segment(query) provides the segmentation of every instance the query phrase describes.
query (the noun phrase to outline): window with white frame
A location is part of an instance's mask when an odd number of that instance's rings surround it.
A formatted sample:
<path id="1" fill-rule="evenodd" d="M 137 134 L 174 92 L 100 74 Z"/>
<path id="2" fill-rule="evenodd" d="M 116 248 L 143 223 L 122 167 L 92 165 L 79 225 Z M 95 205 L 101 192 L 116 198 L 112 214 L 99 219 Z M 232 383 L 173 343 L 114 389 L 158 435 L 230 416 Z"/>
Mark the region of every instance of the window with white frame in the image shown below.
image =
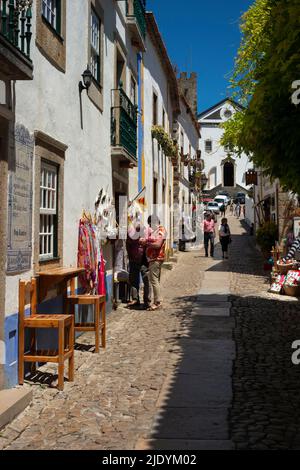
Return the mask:
<path id="1" fill-rule="evenodd" d="M 42 0 L 42 14 L 44 17 L 53 28 L 59 33 L 60 33 L 61 29 L 61 0 Z"/>
<path id="2" fill-rule="evenodd" d="M 213 148 L 212 140 L 206 140 L 205 143 L 205 149 L 206 153 L 211 153 Z"/>
<path id="3" fill-rule="evenodd" d="M 57 256 L 57 194 L 58 172 L 58 167 L 45 161 L 41 161 L 41 168 L 40 191 L 40 231 L 39 235 L 40 245 L 40 261 L 51 259 Z"/>
<path id="4" fill-rule="evenodd" d="M 100 55 L 101 51 L 100 48 L 101 42 L 100 44 L 101 30 L 101 21 L 96 13 L 93 8 L 91 11 L 91 30 L 90 34 L 91 38 L 90 48 L 91 58 L 91 71 L 94 78 L 100 84 Z"/>

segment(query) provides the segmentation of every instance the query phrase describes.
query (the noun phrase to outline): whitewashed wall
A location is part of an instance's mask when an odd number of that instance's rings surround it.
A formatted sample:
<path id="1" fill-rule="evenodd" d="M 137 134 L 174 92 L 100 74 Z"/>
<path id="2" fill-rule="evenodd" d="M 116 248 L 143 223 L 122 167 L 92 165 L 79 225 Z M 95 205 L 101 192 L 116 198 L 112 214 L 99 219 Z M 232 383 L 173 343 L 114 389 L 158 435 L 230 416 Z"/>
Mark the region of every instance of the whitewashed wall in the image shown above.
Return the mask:
<path id="1" fill-rule="evenodd" d="M 189 154 L 191 145 L 191 153 L 190 157 L 195 159 L 197 151 L 199 148 L 199 136 L 193 122 L 191 115 L 186 106 L 182 100 L 180 100 L 180 105 L 181 113 L 178 117 L 179 127 L 179 137 L 183 132 L 184 140 L 184 155 Z M 180 181 L 179 186 L 180 190 L 179 197 L 180 204 L 183 204 L 184 199 L 186 207 L 182 207 L 182 212 L 184 209 L 185 215 L 191 216 L 191 208 L 187 208 L 189 201 L 189 195 L 190 193 L 189 184 L 184 184 Z M 189 182 L 189 170 L 187 166 L 184 166 L 184 178 Z"/>
<path id="2" fill-rule="evenodd" d="M 157 107 L 158 111 L 157 115 L 158 125 L 162 125 L 162 110 L 165 109 L 166 114 L 165 118 L 166 128 L 166 132 L 170 129 L 172 117 L 172 109 L 167 77 L 162 65 L 156 49 L 148 35 L 146 43 L 146 47 L 147 51 L 145 55 L 144 68 L 144 108 L 143 112 L 144 122 L 144 147 L 145 169 L 145 184 L 147 193 L 146 197 L 149 211 L 151 210 L 149 206 L 153 200 L 153 177 L 154 171 L 158 176 L 157 192 L 158 204 L 161 206 L 163 202 L 163 177 L 165 177 L 166 199 L 168 207 L 171 202 L 169 199 L 169 189 L 172 188 L 172 177 L 173 171 L 170 159 L 165 157 L 162 151 L 158 149 L 157 141 L 152 139 L 151 133 L 153 118 L 152 108 L 153 92 L 157 93 L 158 101 Z M 165 207 L 160 215 L 169 233 L 171 232 L 169 210 Z"/>
<path id="3" fill-rule="evenodd" d="M 224 112 L 228 107 L 234 114 L 236 111 L 233 106 L 228 102 L 224 102 L 221 106 L 217 106 L 199 118 L 199 121 L 201 125 L 201 136 L 200 147 L 205 164 L 205 173 L 209 180 L 206 189 L 212 189 L 216 186 L 225 184 L 224 183 L 222 161 L 227 158 L 228 153 L 223 146 L 221 146 L 220 141 L 225 131 L 219 126 L 225 120 L 224 118 L 214 119 L 209 119 L 210 115 L 214 116 L 216 112 L 221 111 L 221 116 L 223 116 L 222 112 Z M 235 185 L 239 185 L 246 188 L 245 173 L 253 166 L 249 161 L 248 157 L 244 154 L 240 157 L 233 154 L 232 157 L 234 161 L 235 171 Z M 208 139 L 212 141 L 213 148 L 211 153 L 207 153 L 205 149 L 205 143 Z"/>
<path id="4" fill-rule="evenodd" d="M 64 191 L 64 241 L 63 256 L 65 265 L 76 265 L 77 259 L 78 231 L 78 222 L 83 208 L 92 212 L 96 195 L 102 186 L 111 188 L 110 127 L 111 100 L 110 96 L 114 75 L 114 59 L 113 28 L 116 23 L 116 11 L 112 9 L 110 0 L 103 0 L 102 4 L 105 11 L 104 67 L 103 84 L 104 96 L 103 113 L 99 111 L 88 97 L 85 90 L 82 94 L 83 129 L 81 129 L 78 84 L 88 61 L 88 27 L 89 23 L 88 2 L 77 0 L 72 0 L 72 9 L 68 4 L 67 13 L 66 49 L 67 60 L 66 73 L 59 72 L 40 52 L 32 40 L 32 58 L 34 65 L 34 81 L 16 82 L 16 122 L 23 124 L 32 133 L 37 130 L 41 131 L 68 146 L 65 162 Z M 7 277 L 6 300 L 6 315 L 16 312 L 18 307 L 16 294 L 19 276 Z M 35 21 L 33 21 L 33 39 L 35 36 Z M 29 272 L 21 278 L 30 277 L 33 272 Z M 35 19 L 36 12 L 32 11 Z"/>

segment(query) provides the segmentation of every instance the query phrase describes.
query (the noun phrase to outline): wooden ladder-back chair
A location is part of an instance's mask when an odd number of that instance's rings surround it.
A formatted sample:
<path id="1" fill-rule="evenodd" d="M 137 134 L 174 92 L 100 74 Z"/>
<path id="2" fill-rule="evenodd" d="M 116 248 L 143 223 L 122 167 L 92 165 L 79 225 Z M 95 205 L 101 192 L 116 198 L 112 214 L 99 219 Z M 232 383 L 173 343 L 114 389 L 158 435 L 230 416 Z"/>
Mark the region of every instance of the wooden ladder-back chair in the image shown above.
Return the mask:
<path id="1" fill-rule="evenodd" d="M 75 279 L 73 278 L 70 282 L 70 294 L 67 298 L 67 312 L 72 314 L 75 318 L 75 305 L 94 305 L 94 321 L 90 323 L 75 323 L 74 330 L 80 332 L 87 332 L 91 331 L 95 332 L 95 353 L 99 353 L 100 341 L 100 332 L 101 334 L 101 347 L 104 348 L 106 347 L 106 299 L 105 295 L 101 295 L 75 294 L 76 291 L 75 286 Z"/>
<path id="2" fill-rule="evenodd" d="M 45 363 L 49 362 L 58 364 L 58 389 L 63 391 L 64 385 L 64 364 L 67 359 L 69 362 L 69 381 L 74 381 L 74 318 L 72 315 L 56 314 L 51 314 L 47 315 L 37 314 L 37 280 L 32 277 L 31 281 L 20 281 L 19 284 L 19 385 L 24 383 L 24 362 L 37 363 Z M 50 356 L 50 351 L 37 351 L 36 346 L 36 329 L 58 329 L 58 349 L 54 351 Z M 25 352 L 25 330 L 30 328 L 30 352 Z M 30 304 L 30 316 L 25 316 L 25 307 Z"/>

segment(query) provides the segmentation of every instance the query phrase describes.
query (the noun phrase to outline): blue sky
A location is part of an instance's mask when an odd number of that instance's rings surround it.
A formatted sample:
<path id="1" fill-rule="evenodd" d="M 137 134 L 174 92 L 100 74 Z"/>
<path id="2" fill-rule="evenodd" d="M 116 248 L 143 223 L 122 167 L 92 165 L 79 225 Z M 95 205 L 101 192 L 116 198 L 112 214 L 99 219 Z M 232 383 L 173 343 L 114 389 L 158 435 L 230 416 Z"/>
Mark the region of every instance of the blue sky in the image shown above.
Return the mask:
<path id="1" fill-rule="evenodd" d="M 182 71 L 194 71 L 198 73 L 198 108 L 200 112 L 220 101 L 228 95 L 228 77 L 233 68 L 234 60 L 240 41 L 239 19 L 242 13 L 247 10 L 254 0 L 147 0 L 147 10 L 154 12 L 162 35 L 168 50 L 171 61 Z"/>

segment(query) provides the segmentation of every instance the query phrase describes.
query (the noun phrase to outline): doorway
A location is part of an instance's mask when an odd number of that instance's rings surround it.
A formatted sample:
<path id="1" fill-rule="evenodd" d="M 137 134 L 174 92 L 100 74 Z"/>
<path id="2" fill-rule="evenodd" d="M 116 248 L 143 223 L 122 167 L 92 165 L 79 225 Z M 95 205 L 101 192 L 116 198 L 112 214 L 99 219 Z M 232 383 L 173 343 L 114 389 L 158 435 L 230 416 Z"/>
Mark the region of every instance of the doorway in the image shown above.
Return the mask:
<path id="1" fill-rule="evenodd" d="M 231 162 L 226 162 L 224 165 L 224 186 L 227 187 L 234 187 L 234 164 Z"/>

